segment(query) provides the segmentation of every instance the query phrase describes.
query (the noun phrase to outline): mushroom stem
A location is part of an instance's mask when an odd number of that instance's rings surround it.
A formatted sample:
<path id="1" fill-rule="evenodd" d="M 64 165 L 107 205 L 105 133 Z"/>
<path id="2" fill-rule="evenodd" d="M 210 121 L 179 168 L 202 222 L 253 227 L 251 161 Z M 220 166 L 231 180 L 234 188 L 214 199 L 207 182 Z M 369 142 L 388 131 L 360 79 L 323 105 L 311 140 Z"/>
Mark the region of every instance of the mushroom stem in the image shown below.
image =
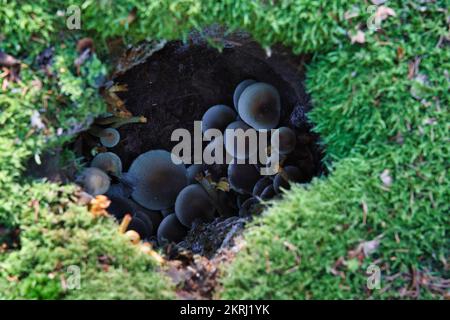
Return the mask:
<path id="1" fill-rule="evenodd" d="M 131 214 L 127 213 L 124 217 L 119 227 L 119 232 L 120 234 L 124 234 L 126 231 L 132 219 L 132 218 Z"/>
<path id="2" fill-rule="evenodd" d="M 140 117 L 135 116 L 137 117 L 124 118 L 114 123 L 111 127 L 116 129 L 122 126 L 122 125 L 134 123 L 145 123 L 147 122 L 147 118 L 143 116 L 138 116 Z"/>

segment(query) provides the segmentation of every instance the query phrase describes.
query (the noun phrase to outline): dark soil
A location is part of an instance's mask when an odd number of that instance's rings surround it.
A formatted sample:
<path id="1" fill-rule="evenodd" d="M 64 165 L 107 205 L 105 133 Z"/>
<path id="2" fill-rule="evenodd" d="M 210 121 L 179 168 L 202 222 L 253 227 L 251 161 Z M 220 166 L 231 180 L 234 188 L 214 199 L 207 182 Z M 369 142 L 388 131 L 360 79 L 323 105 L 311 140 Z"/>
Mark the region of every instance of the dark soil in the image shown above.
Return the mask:
<path id="1" fill-rule="evenodd" d="M 115 79 L 116 83 L 127 84 L 128 91 L 118 95 L 123 99 L 128 110 L 135 115 L 142 115 L 148 118 L 147 124 L 130 124 L 119 128 L 123 140 L 112 151 L 119 155 L 126 171 L 137 155 L 152 149 L 162 149 L 171 150 L 178 142 L 171 142 L 171 133 L 178 128 L 185 128 L 192 132 L 194 120 L 199 121 L 208 108 L 216 104 L 226 104 L 233 107 L 232 96 L 236 85 L 244 79 L 250 78 L 272 84 L 279 90 L 283 108 L 280 125 L 287 125 L 297 129 L 299 144 L 297 150 L 288 162 L 302 161 L 298 165 L 304 168 L 309 179 L 320 172 L 320 153 L 317 149 L 317 136 L 311 133 L 305 114 L 311 107 L 303 86 L 305 56 L 294 57 L 283 50 L 274 50 L 271 57 L 267 58 L 266 53 L 255 43 L 247 38 L 241 39 L 232 46 L 225 47 L 222 53 L 204 43 L 184 44 L 178 41 L 171 42 L 148 58 L 146 62 L 132 68 Z"/>

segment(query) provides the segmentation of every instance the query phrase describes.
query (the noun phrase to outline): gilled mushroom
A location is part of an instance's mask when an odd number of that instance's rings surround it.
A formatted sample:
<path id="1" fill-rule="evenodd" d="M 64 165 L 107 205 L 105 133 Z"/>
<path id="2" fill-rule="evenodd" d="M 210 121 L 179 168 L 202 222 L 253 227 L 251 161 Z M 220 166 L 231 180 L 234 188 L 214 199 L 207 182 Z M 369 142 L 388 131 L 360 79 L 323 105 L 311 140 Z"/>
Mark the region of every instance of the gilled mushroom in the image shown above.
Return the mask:
<path id="1" fill-rule="evenodd" d="M 279 127 L 273 134 L 271 138 L 271 146 L 272 150 L 277 151 L 281 154 L 288 154 L 295 149 L 296 141 L 296 137 L 295 132 L 291 129 L 287 127 Z"/>
<path id="2" fill-rule="evenodd" d="M 293 182 L 300 182 L 302 176 L 301 172 L 297 167 L 293 166 L 286 166 L 276 175 L 273 182 L 273 186 L 276 193 L 280 193 L 281 189 L 282 188 L 288 190 L 290 189 L 290 183 Z"/>
<path id="3" fill-rule="evenodd" d="M 152 210 L 159 210 L 171 207 L 174 203 L 178 194 L 188 183 L 186 170 L 183 164 L 176 164 L 172 161 L 171 154 L 164 150 L 153 150 L 142 154 L 135 159 L 129 170 L 130 174 L 137 178 L 137 184 L 135 189 L 132 194 L 132 198 L 141 205 Z"/>
<path id="4" fill-rule="evenodd" d="M 102 145 L 108 148 L 111 148 L 115 146 L 119 143 L 120 139 L 120 135 L 118 131 L 116 129 L 112 128 L 106 128 L 106 129 L 96 126 L 92 126 L 88 131 L 90 134 L 96 137 L 100 138 L 100 143 L 101 141 Z"/>
<path id="5" fill-rule="evenodd" d="M 120 159 L 115 153 L 109 152 L 103 152 L 105 153 L 101 153 L 97 154 L 91 162 L 91 167 L 95 167 L 98 168 L 111 175 L 117 176 L 117 177 L 121 175 L 122 169 L 122 163 Z"/>
<path id="6" fill-rule="evenodd" d="M 76 182 L 81 185 L 86 192 L 93 196 L 99 195 L 103 194 L 107 192 L 110 186 L 110 179 L 108 175 L 100 169 L 96 168 L 85 168 L 77 178 Z"/>
<path id="7" fill-rule="evenodd" d="M 263 129 L 272 129 L 276 127 L 280 120 L 281 108 L 280 96 L 276 88 L 271 85 L 266 83 L 258 82 L 247 87 L 242 93 L 238 102 L 238 112 L 242 120 L 252 127 L 258 130 Z"/>
<path id="8" fill-rule="evenodd" d="M 179 193 L 175 203 L 175 213 L 180 222 L 188 228 L 192 227 L 192 224 L 196 222 L 207 222 L 214 219 L 215 207 L 207 192 L 203 188 L 200 184 L 194 184 L 186 187 Z"/>
<path id="9" fill-rule="evenodd" d="M 170 214 L 162 220 L 161 225 L 160 223 L 157 233 L 158 244 L 163 245 L 172 242 L 177 243 L 181 241 L 185 237 L 187 233 L 187 229 L 178 219 L 175 214 Z"/>
<path id="10" fill-rule="evenodd" d="M 237 114 L 233 109 L 228 106 L 224 105 L 214 105 L 208 109 L 205 113 L 202 118 L 202 131 L 204 132 L 209 129 L 217 129 L 223 132 L 228 125 L 236 119 Z"/>
<path id="11" fill-rule="evenodd" d="M 254 165 L 250 164 L 230 164 L 228 168 L 228 180 L 231 188 L 239 193 L 243 193 L 252 194 L 253 189 L 257 181 L 261 178 L 260 174 Z"/>
<path id="12" fill-rule="evenodd" d="M 251 79 L 246 79 L 248 80 L 244 80 L 237 85 L 234 92 L 233 97 L 233 101 L 235 109 L 238 110 L 238 102 L 240 97 L 242 93 L 246 88 L 252 84 L 256 83 L 256 81 Z"/>

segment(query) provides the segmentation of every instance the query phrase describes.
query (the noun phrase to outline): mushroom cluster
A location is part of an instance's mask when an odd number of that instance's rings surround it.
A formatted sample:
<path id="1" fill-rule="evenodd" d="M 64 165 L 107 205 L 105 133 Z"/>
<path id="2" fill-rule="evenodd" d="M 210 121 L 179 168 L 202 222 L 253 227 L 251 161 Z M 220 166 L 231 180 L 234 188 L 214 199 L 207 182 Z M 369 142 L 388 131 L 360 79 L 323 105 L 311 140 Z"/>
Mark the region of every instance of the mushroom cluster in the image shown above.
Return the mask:
<path id="1" fill-rule="evenodd" d="M 253 164 L 234 161 L 229 164 L 219 164 L 223 170 L 217 169 L 216 164 L 193 164 L 189 166 L 174 160 L 174 155 L 165 150 L 151 150 L 141 154 L 132 162 L 128 172 L 123 172 L 121 160 L 117 155 L 111 152 L 98 153 L 91 162 L 91 166 L 81 173 L 78 180 L 87 192 L 93 195 L 106 194 L 112 202 L 108 210 L 120 223 L 126 217 L 131 219 L 127 227 L 133 233 L 133 241 L 145 240 L 157 242 L 161 245 L 173 242 L 178 243 L 184 239 L 188 231 L 199 223 L 210 222 L 218 217 L 228 217 L 234 215 L 248 216 L 260 212 L 270 199 L 276 198 L 294 182 L 303 182 L 307 180 L 298 167 L 284 164 L 289 155 L 296 149 L 296 132 L 287 126 L 280 126 L 281 116 L 281 100 L 277 89 L 270 84 L 249 79 L 238 84 L 233 95 L 234 108 L 221 104 L 210 107 L 202 116 L 202 131 L 216 129 L 223 133 L 228 129 L 234 130 L 239 129 L 274 130 L 269 139 L 270 145 L 267 149 L 270 153 L 266 164 Z M 144 122 L 142 117 L 133 117 L 127 120 L 108 117 L 99 120 L 88 132 L 99 138 L 103 146 L 110 148 L 118 143 L 120 136 L 116 128 L 126 123 Z M 228 141 L 225 134 L 225 139 L 211 141 L 210 145 L 220 143 L 226 153 L 234 159 L 245 160 L 258 151 L 246 145 L 243 153 L 237 146 L 236 141 Z M 276 156 L 280 159 L 276 173 L 271 176 L 261 175 L 260 165 L 268 165 Z"/>

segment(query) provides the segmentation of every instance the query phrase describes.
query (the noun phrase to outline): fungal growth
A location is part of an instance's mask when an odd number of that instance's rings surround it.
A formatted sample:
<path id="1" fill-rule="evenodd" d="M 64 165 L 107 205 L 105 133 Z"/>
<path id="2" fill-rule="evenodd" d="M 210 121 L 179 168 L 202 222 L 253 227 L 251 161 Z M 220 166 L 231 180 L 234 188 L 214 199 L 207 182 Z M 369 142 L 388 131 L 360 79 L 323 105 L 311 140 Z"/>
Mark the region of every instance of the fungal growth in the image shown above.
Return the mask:
<path id="1" fill-rule="evenodd" d="M 278 124 L 280 119 L 281 107 L 280 97 L 276 88 L 269 84 L 260 82 L 249 85 L 244 91 L 243 91 L 238 100 L 238 112 L 242 120 L 255 129 L 274 129 Z"/>
<path id="2" fill-rule="evenodd" d="M 240 97 L 242 93 L 246 88 L 252 84 L 256 83 L 256 81 L 251 79 L 247 79 L 239 83 L 236 88 L 233 95 L 233 101 L 235 109 L 238 110 L 238 102 Z"/>
<path id="3" fill-rule="evenodd" d="M 209 129 L 217 129 L 223 132 L 228 125 L 235 120 L 237 115 L 235 111 L 229 107 L 225 105 L 215 105 L 208 109 L 205 113 L 202 118 L 202 131 L 204 132 Z"/>
<path id="4" fill-rule="evenodd" d="M 106 128 L 106 129 L 96 126 L 92 126 L 88 132 L 92 135 L 99 138 L 102 145 L 108 148 L 112 148 L 116 146 L 119 143 L 120 139 L 120 135 L 118 131 L 116 129 L 112 128 Z"/>
<path id="5" fill-rule="evenodd" d="M 118 177 L 121 175 L 122 171 L 122 163 L 119 157 L 115 154 L 111 152 L 103 152 L 105 153 L 100 153 L 95 156 L 91 163 L 91 167 L 94 167 L 100 169 L 106 173 L 110 175 L 112 175 Z"/>
<path id="6" fill-rule="evenodd" d="M 132 194 L 132 198 L 141 205 L 152 210 L 159 210 L 168 208 L 174 205 L 176 199 L 179 192 L 188 184 L 187 173 L 184 165 L 174 163 L 171 158 L 171 154 L 167 151 L 163 150 L 152 150 L 140 155 L 132 164 L 128 172 L 138 180 L 135 191 Z"/>
<path id="7" fill-rule="evenodd" d="M 253 155 L 257 152 L 257 148 L 251 148 L 248 138 L 243 139 L 239 139 L 238 135 L 231 134 L 240 130 L 244 133 L 240 136 L 244 136 L 248 129 L 250 133 L 253 133 L 252 128 L 242 121 L 236 121 L 229 124 L 226 129 L 226 133 L 224 139 L 225 149 L 233 158 L 240 159 L 246 159 Z"/>
<path id="8" fill-rule="evenodd" d="M 187 228 L 182 224 L 180 222 L 175 214 L 171 214 L 165 217 L 158 228 L 157 237 L 159 243 L 162 244 L 171 243 L 169 242 L 177 243 L 181 241 L 186 236 L 187 232 Z"/>
<path id="9" fill-rule="evenodd" d="M 189 228 L 196 222 L 208 222 L 214 219 L 215 208 L 208 194 L 200 184 L 194 184 L 186 187 L 180 192 L 176 200 L 175 207 L 175 213 L 180 222 L 185 226 Z"/>
<path id="10" fill-rule="evenodd" d="M 271 138 L 271 146 L 281 154 L 285 155 L 291 153 L 295 148 L 296 142 L 296 138 L 295 134 L 293 130 L 287 127 L 279 127 L 273 134 Z"/>
<path id="11" fill-rule="evenodd" d="M 78 177 L 77 181 L 82 187 L 86 192 L 93 196 L 99 195 L 103 194 L 107 192 L 110 186 L 110 179 L 108 175 L 100 169 L 96 168 L 85 168 Z"/>
<path id="12" fill-rule="evenodd" d="M 98 118 L 84 136 L 82 153 L 91 164 L 79 175 L 78 182 L 91 195 L 105 194 L 111 202 L 107 210 L 120 226 L 121 232 L 134 244 L 145 242 L 167 251 L 187 248 L 197 251 L 198 245 L 192 239 L 204 238 L 209 246 L 219 238 L 223 227 L 230 221 L 248 221 L 270 206 L 295 184 L 309 182 L 321 169 L 318 164 L 321 156 L 316 146 L 316 136 L 312 133 L 305 115 L 309 107 L 307 95 L 301 87 L 304 79 L 296 74 L 296 68 L 290 69 L 294 60 L 284 63 L 273 62 L 280 57 L 267 59 L 263 50 L 237 55 L 228 47 L 223 55 L 212 49 L 196 48 L 195 59 L 185 45 L 174 43 L 146 60 L 143 64 L 117 76 L 112 80 L 118 86 L 127 87 L 129 91 L 117 92 L 115 101 L 120 100 L 120 107 L 109 106 L 108 113 Z M 222 163 L 174 162 L 172 134 L 176 129 L 186 129 L 193 140 L 197 132 L 192 123 L 202 120 L 201 136 L 210 129 L 218 130 L 198 143 L 189 151 L 193 160 L 195 150 L 223 159 Z M 233 238 L 238 226 L 234 224 L 226 230 L 226 239 Z M 262 175 L 262 166 L 275 168 L 271 175 Z M 260 159 L 260 145 L 264 145 L 265 159 Z M 203 230 L 213 230 L 213 235 L 208 235 Z M 216 137 L 219 130 L 224 136 Z M 197 54 L 206 50 L 204 56 Z M 265 131 L 265 137 L 258 134 Z"/>
<path id="13" fill-rule="evenodd" d="M 261 177 L 259 172 L 255 165 L 249 164 L 230 164 L 228 167 L 228 180 L 231 188 L 235 191 L 242 194 L 252 194 L 254 187 L 257 182 Z"/>

